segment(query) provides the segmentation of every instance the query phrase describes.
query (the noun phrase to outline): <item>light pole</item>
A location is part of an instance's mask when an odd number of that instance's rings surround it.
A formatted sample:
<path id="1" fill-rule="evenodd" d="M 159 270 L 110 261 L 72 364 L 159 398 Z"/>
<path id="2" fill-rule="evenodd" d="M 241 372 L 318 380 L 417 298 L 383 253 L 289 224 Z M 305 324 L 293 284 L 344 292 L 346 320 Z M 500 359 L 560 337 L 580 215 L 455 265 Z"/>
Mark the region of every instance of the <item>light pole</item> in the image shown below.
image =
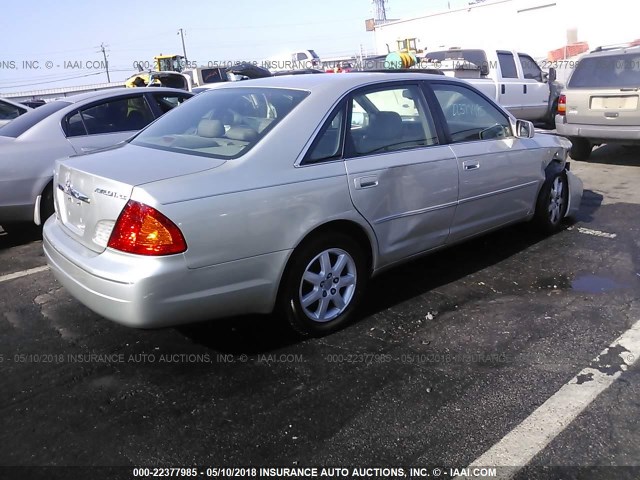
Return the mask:
<path id="1" fill-rule="evenodd" d="M 183 53 L 185 65 L 186 66 L 188 62 L 187 57 L 186 49 L 184 39 L 184 33 L 182 28 L 180 28 L 177 34 L 181 36 L 181 40 L 183 49 Z"/>

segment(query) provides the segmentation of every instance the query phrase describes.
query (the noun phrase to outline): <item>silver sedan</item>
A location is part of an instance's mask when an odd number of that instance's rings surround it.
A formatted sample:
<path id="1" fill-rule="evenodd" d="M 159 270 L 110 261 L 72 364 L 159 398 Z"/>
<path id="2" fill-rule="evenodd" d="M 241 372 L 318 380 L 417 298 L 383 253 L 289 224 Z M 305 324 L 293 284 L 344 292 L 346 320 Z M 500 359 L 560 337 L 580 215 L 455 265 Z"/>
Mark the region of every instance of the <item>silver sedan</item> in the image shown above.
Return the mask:
<path id="1" fill-rule="evenodd" d="M 58 162 L 54 176 L 56 213 L 44 226 L 44 251 L 57 279 L 80 301 L 104 317 L 132 327 L 159 327 L 241 314 L 278 311 L 303 335 L 323 335 L 344 326 L 356 309 L 370 277 L 394 265 L 506 225 L 531 220 L 547 233 L 560 229 L 564 218 L 579 210 L 583 183 L 570 172 L 566 158 L 570 143 L 558 136 L 535 134 L 532 123 L 516 119 L 464 81 L 437 75 L 398 72 L 287 76 L 229 83 L 201 94 L 142 131 L 122 147 Z"/>
<path id="2" fill-rule="evenodd" d="M 77 95 L 51 102 L 16 118 L 0 129 L 0 223 L 33 221 L 38 225 L 54 212 L 52 175 L 56 159 L 111 146 L 125 140 L 192 94 L 183 91 L 165 88 L 145 89 L 132 89 L 119 88 Z"/>

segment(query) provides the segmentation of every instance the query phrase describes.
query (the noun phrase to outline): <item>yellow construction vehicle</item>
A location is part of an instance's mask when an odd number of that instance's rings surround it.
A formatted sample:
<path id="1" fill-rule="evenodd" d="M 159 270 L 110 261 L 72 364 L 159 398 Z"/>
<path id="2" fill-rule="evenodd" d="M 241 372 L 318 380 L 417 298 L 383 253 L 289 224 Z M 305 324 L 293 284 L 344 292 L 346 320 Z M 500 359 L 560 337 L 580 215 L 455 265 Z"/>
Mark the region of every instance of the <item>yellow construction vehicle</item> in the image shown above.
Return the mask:
<path id="1" fill-rule="evenodd" d="M 184 56 L 180 55 L 165 55 L 161 54 L 154 57 L 155 69 L 157 71 L 167 71 L 182 72 L 185 66 L 185 60 Z"/>

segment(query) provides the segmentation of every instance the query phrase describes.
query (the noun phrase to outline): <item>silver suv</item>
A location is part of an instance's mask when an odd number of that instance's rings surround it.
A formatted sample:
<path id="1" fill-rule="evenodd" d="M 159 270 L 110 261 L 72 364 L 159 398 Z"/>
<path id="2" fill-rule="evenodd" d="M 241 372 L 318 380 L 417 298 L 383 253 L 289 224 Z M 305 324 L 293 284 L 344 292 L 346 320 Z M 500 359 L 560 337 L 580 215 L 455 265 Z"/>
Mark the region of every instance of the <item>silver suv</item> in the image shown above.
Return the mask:
<path id="1" fill-rule="evenodd" d="M 605 143 L 616 143 L 626 145 L 640 145 L 640 46 L 626 48 L 620 48 L 605 50 L 600 48 L 584 56 L 577 65 L 559 99 L 558 112 L 555 119 L 558 134 L 568 137 L 572 142 L 571 157 L 576 160 L 585 160 L 590 156 L 593 146 Z"/>

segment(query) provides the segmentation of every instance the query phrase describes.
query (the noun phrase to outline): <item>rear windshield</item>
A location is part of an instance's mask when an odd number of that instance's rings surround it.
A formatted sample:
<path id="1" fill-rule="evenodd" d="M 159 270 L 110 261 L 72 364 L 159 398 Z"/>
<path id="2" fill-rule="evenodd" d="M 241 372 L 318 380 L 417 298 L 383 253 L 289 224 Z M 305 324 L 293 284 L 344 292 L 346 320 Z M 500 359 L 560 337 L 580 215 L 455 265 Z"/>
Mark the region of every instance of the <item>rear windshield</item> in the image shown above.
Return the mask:
<path id="1" fill-rule="evenodd" d="M 455 59 L 464 60 L 484 69 L 488 69 L 488 63 L 485 51 L 477 49 L 455 49 L 453 50 L 430 52 L 426 54 L 427 59 L 432 61 L 457 60 Z"/>
<path id="2" fill-rule="evenodd" d="M 586 57 L 580 60 L 568 83 L 568 88 L 611 88 L 640 87 L 640 54 L 622 54 L 618 55 Z"/>
<path id="3" fill-rule="evenodd" d="M 270 88 L 252 88 L 238 87 L 209 90 L 200 94 L 157 120 L 132 140 L 132 144 L 146 147 L 223 159 L 237 158 L 243 155 L 262 139 L 265 135 L 308 95 L 306 91 Z"/>
<path id="4" fill-rule="evenodd" d="M 22 115 L 0 128 L 0 136 L 3 136 L 16 138 L 24 133 L 42 120 L 72 103 L 64 101 L 56 101 L 54 102 L 48 103 L 36 109 L 30 111 Z"/>

